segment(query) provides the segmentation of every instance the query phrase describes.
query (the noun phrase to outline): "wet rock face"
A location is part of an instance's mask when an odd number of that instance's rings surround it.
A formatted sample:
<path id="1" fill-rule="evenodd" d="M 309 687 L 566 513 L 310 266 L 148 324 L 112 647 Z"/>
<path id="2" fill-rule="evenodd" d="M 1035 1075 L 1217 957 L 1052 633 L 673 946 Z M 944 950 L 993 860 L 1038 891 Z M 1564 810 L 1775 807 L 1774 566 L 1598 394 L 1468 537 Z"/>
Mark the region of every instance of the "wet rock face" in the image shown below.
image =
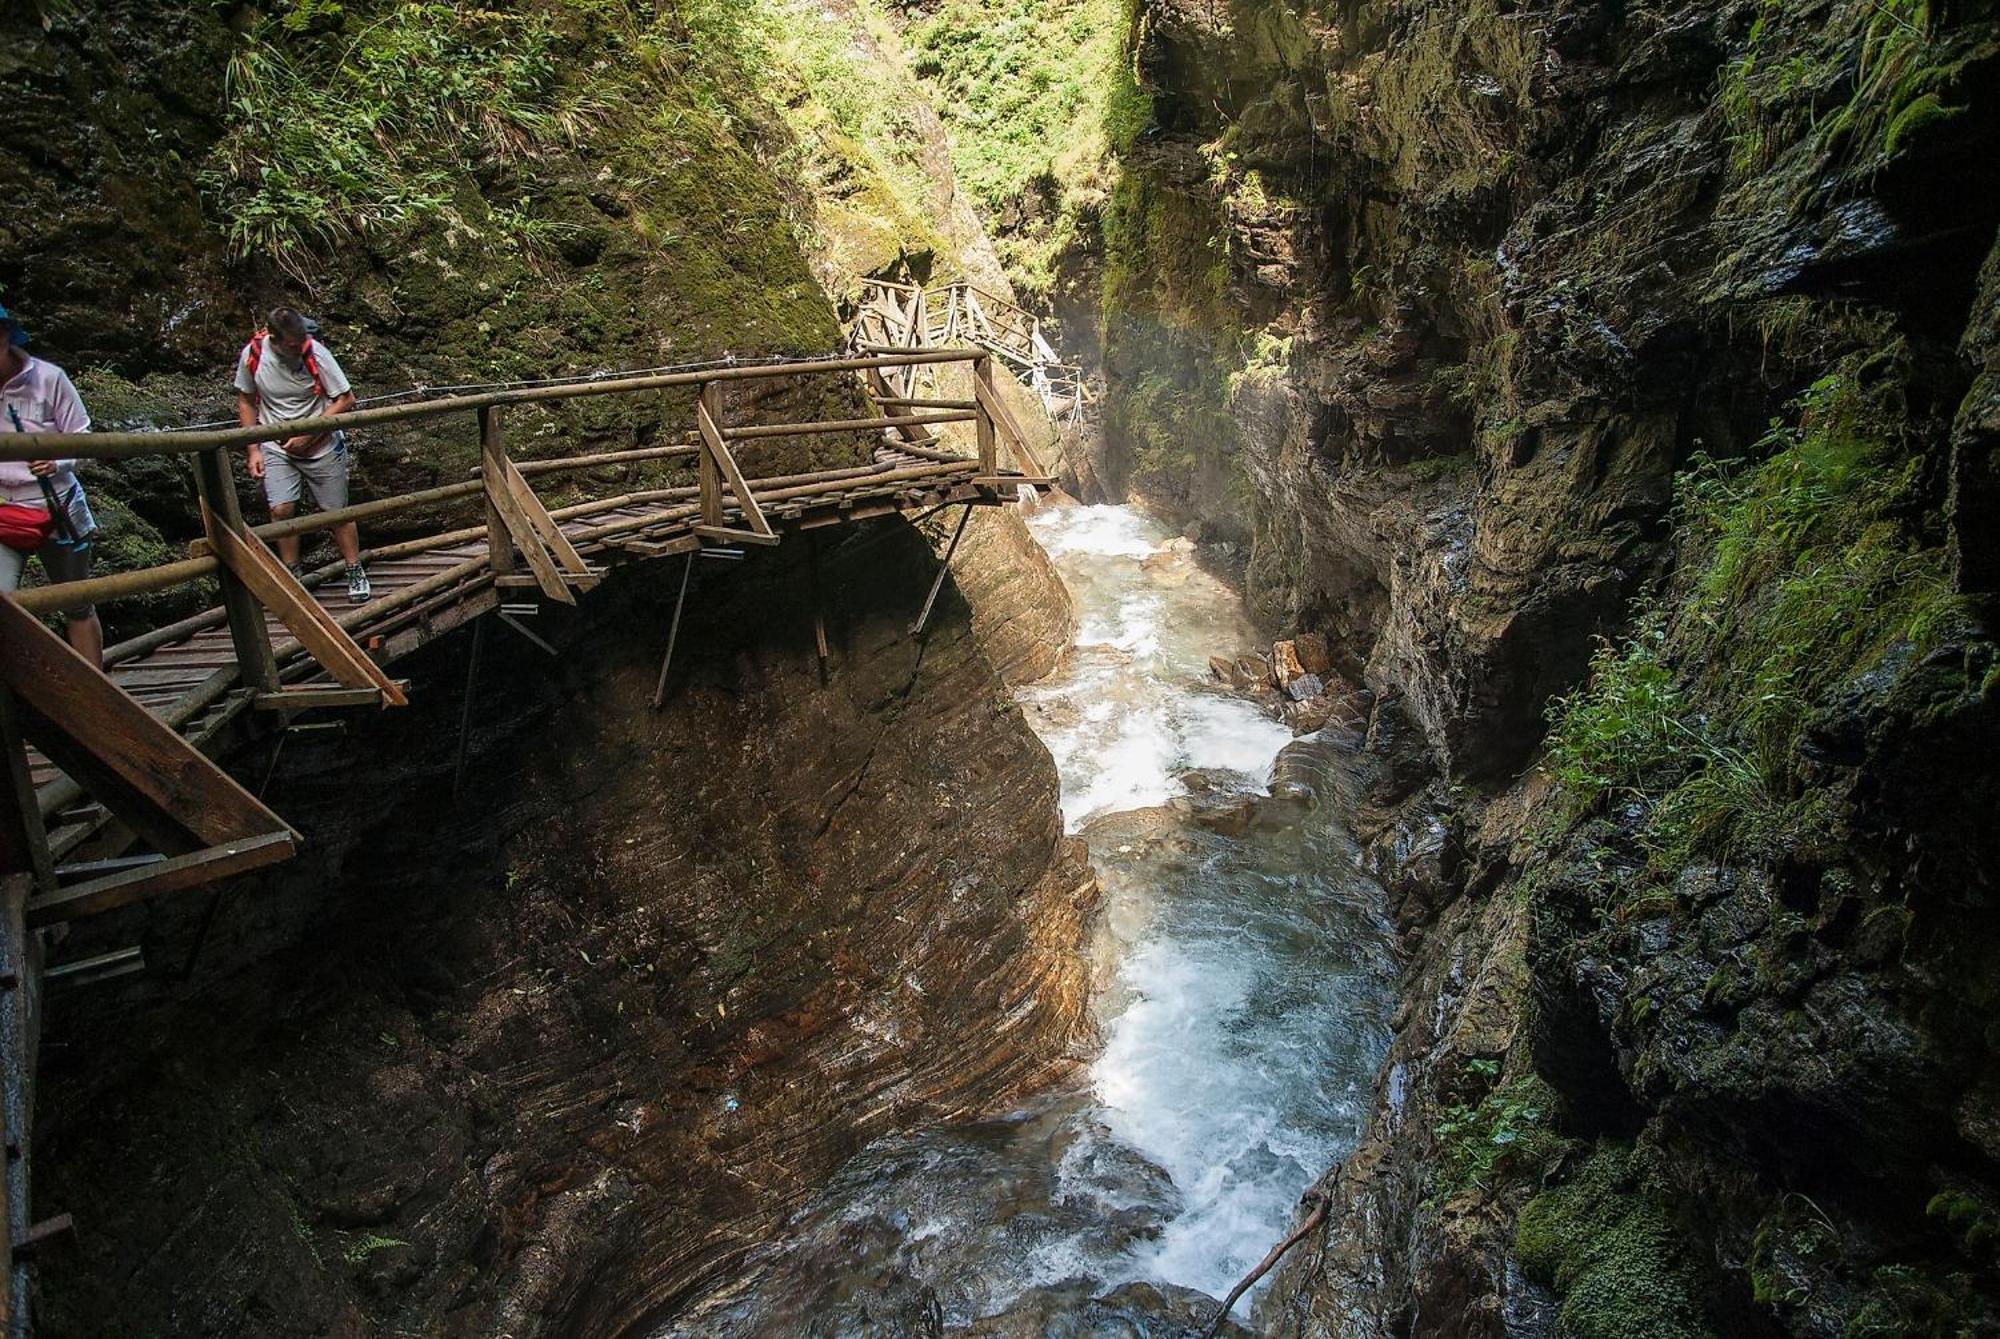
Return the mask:
<path id="1" fill-rule="evenodd" d="M 1107 451 L 1150 497 L 1228 533 L 1254 532 L 1250 592 L 1277 624 L 1323 628 L 1373 687 L 1395 685 L 1454 777 L 1498 788 L 1521 767 L 1541 733 L 1543 704 L 1581 677 L 1591 638 L 1619 627 L 1631 596 L 1664 562 L 1672 473 L 1697 449 L 1722 459 L 1749 451 L 1778 404 L 1824 371 L 1843 336 L 1834 298 L 1885 311 L 1943 367 L 1954 366 L 1971 278 L 1993 237 L 1993 206 L 1946 198 L 1934 183 L 1974 170 L 1993 145 L 1992 113 L 1972 73 L 1950 91 L 1969 111 L 1893 137 L 1883 128 L 1903 107 L 1885 90 L 1831 149 L 1805 127 L 1854 93 L 1842 38 L 1871 12 L 1851 3 L 1760 25 L 1745 8 L 1669 0 L 1614 7 L 1560 0 L 1525 5 L 1353 6 L 1246 0 L 1147 0 L 1136 29 L 1136 66 L 1155 100 L 1158 129 L 1128 156 L 1128 207 L 1110 221 L 1114 277 L 1106 311 Z M 1972 14 L 1939 14 L 1923 60 L 1989 71 L 1995 54 Z M 1969 407 L 1961 428 L 1963 497 L 1990 494 L 1990 415 Z M 1970 563 L 1990 566 L 1976 537 L 1963 544 Z M 1169 415 L 1157 387 L 1178 390 Z"/>
<path id="2" fill-rule="evenodd" d="M 696 1281 L 720 1277 L 864 1139 L 918 1122 L 972 1114 L 1061 1073 L 1086 1025 L 1081 934 L 1095 893 L 1078 844 L 1061 836 L 1051 760 L 1009 703 L 955 589 L 948 586 L 926 642 L 906 635 L 936 561 L 907 525 L 866 526 L 824 555 L 831 679 L 818 682 L 802 545 L 698 570 L 665 712 L 648 710 L 675 574 L 667 564 L 624 570 L 575 617 L 541 620 L 563 653 L 555 662 L 496 625 L 483 647 L 465 800 L 449 800 L 465 636 L 428 653 L 409 712 L 353 722 L 344 741 L 304 735 L 286 745 L 268 798 L 312 840 L 304 859 L 229 894 L 190 982 L 160 970 L 125 989 L 63 997 L 50 1009 L 36 1194 L 92 1225 L 79 1250 L 43 1277 L 49 1333 L 325 1334 L 394 1329 L 443 1334 L 646 1333 Z M 184 963 L 201 906 L 161 904 L 103 935 L 142 939 L 153 964 Z"/>

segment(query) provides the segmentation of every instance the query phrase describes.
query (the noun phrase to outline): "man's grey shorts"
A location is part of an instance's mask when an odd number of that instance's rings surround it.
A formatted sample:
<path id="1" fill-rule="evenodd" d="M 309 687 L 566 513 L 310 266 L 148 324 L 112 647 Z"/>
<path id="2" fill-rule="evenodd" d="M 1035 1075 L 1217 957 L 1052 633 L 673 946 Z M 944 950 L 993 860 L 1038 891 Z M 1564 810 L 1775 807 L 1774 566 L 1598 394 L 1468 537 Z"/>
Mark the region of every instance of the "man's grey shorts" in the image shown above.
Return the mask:
<path id="1" fill-rule="evenodd" d="M 266 498 L 271 505 L 297 504 L 303 492 L 309 492 L 316 507 L 325 512 L 348 505 L 348 479 L 350 459 L 344 432 L 337 432 L 331 446 L 317 458 L 299 459 L 276 445 L 267 446 L 263 453 L 265 471 L 263 481 Z"/>

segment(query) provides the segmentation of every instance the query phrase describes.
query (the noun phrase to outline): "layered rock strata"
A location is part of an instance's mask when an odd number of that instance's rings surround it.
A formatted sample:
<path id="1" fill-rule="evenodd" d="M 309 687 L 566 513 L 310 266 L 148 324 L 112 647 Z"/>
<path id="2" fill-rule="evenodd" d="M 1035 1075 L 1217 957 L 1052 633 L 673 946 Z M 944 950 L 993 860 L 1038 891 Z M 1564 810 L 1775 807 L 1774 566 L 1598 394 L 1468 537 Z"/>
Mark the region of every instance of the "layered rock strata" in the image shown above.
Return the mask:
<path id="1" fill-rule="evenodd" d="M 166 968 L 187 961 L 202 908 L 162 905 L 104 932 L 139 937 L 157 969 L 137 985 L 62 998 L 50 1009 L 37 1196 L 88 1225 L 73 1256 L 43 1275 L 48 1333 L 325 1334 L 401 1329 L 450 1334 L 644 1333 L 689 1289 L 720 1276 L 866 1138 L 920 1121 L 960 1118 L 1060 1075 L 1087 1027 L 1081 938 L 1095 890 L 1078 844 L 1061 836 L 1054 769 L 1006 693 L 952 586 L 921 641 L 906 634 L 935 564 L 908 525 L 890 520 L 826 549 L 818 584 L 833 652 L 826 684 L 818 678 L 804 544 L 697 574 L 665 712 L 648 710 L 676 574 L 663 565 L 622 571 L 574 619 L 541 621 L 562 652 L 555 662 L 497 625 L 486 634 L 464 795 L 450 799 L 465 637 L 429 654 L 410 711 L 287 743 L 266 798 L 312 839 L 300 862 L 228 893 L 188 980 Z"/>

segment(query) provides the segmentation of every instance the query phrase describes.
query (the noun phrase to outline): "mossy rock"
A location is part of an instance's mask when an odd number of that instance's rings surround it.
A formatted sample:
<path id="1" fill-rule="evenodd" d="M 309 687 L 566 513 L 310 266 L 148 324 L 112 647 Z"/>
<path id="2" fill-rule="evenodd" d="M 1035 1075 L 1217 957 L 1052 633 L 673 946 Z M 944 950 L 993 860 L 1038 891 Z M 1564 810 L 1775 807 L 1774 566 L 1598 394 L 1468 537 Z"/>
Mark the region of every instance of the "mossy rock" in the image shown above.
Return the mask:
<path id="1" fill-rule="evenodd" d="M 1648 1191 L 1641 1157 L 1625 1145 L 1603 1143 L 1569 1182 L 1535 1197 L 1521 1210 L 1516 1247 L 1528 1275 L 1554 1288 L 1562 1297 L 1555 1333 L 1562 1339 L 1693 1339 L 1714 1334 L 1696 1301 L 1701 1286 L 1680 1237 L 1657 1198 Z"/>

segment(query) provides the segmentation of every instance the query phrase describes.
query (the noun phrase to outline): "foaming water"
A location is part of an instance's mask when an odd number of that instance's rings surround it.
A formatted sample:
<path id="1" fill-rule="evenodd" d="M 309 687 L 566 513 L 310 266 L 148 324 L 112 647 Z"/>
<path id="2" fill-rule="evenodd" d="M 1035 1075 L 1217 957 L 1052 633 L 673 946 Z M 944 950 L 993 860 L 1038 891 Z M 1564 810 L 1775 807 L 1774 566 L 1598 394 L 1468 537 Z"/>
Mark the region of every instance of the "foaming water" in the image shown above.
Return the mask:
<path id="1" fill-rule="evenodd" d="M 726 1292 L 704 1299 L 665 1334 L 842 1336 L 934 1331 L 1002 1315 L 1036 1290 L 1085 1298 L 1135 1280 L 1224 1294 L 1288 1229 L 1300 1194 L 1354 1143 L 1387 1038 L 1396 961 L 1379 889 L 1363 872 L 1330 786 L 1321 804 L 1275 802 L 1264 793 L 1280 749 L 1303 750 L 1287 773 L 1310 778 L 1340 764 L 1332 745 L 1299 743 L 1260 707 L 1210 682 L 1206 658 L 1258 645 L 1235 591 L 1198 568 L 1185 546 L 1131 507 L 1046 508 L 1029 522 L 1076 597 L 1081 620 L 1075 653 L 1054 678 L 1016 693 L 1058 765 L 1066 824 L 1086 841 L 1105 892 L 1091 950 L 1102 1048 L 1083 1085 L 989 1122 L 929 1129 L 881 1140 L 858 1153 Z M 1249 797 L 1253 812 L 1219 822 L 1238 796 Z"/>

